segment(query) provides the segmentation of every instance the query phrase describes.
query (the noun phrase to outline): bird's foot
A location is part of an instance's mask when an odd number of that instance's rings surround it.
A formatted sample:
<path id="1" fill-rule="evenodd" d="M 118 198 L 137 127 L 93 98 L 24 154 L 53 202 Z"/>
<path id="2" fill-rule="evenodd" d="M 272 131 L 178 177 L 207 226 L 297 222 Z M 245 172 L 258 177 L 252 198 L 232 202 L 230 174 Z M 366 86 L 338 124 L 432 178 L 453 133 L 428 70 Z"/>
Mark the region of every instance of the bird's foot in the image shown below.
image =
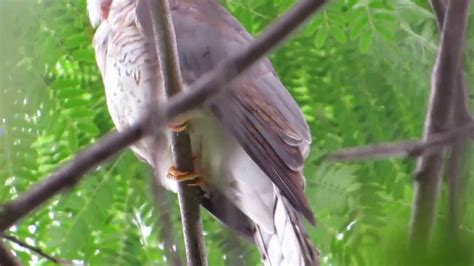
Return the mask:
<path id="1" fill-rule="evenodd" d="M 191 187 L 204 185 L 204 181 L 200 174 L 201 173 L 194 172 L 192 173 L 184 171 L 181 171 L 172 166 L 172 167 L 169 168 L 167 177 L 178 182 L 182 182 L 189 181 L 187 186 L 191 186 Z"/>
<path id="2" fill-rule="evenodd" d="M 206 182 L 205 181 L 202 177 L 202 176 L 198 175 L 200 176 L 198 176 L 194 179 L 188 183 L 188 186 L 193 187 L 204 187 L 206 186 Z"/>
<path id="3" fill-rule="evenodd" d="M 182 132 L 186 130 L 187 128 L 187 120 L 179 120 L 181 121 L 177 121 L 174 123 L 169 124 L 168 127 L 170 130 L 176 133 Z"/>
<path id="4" fill-rule="evenodd" d="M 201 176 L 203 175 L 199 175 L 196 179 L 188 184 L 190 186 L 195 187 L 193 186 L 198 186 L 202 188 L 207 186 L 206 180 Z M 203 173 L 202 169 L 200 167 L 199 160 L 199 156 L 195 154 L 193 154 L 192 158 L 193 162 L 199 161 L 198 162 L 195 166 L 197 168 L 197 172 L 199 173 Z"/>

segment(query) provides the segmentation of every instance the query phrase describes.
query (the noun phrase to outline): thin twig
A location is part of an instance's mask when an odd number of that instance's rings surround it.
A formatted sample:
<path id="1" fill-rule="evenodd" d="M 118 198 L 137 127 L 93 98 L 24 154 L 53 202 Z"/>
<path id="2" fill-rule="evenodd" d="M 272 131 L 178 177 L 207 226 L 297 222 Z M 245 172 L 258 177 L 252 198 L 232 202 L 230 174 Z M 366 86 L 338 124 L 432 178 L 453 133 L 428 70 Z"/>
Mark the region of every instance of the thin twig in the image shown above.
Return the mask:
<path id="1" fill-rule="evenodd" d="M 327 156 L 327 160 L 332 161 L 346 161 L 372 159 L 383 159 L 387 157 L 404 157 L 408 156 L 413 157 L 424 156 L 439 152 L 442 149 L 460 139 L 469 139 L 474 132 L 474 123 L 470 123 L 451 131 L 434 135 L 429 140 L 412 141 L 408 141 L 370 145 L 363 147 L 345 149 L 332 153 Z"/>
<path id="2" fill-rule="evenodd" d="M 157 55 L 160 59 L 160 65 L 164 86 L 164 94 L 168 99 L 175 95 L 183 92 L 183 84 L 179 61 L 175 32 L 171 16 L 171 12 L 168 0 L 151 0 L 150 12 L 153 29 L 154 42 Z M 193 187 L 189 186 L 189 180 L 184 182 L 178 182 L 178 195 L 184 239 L 187 262 L 188 265 L 207 265 L 207 259 L 200 215 L 200 205 L 198 195 L 198 186 Z M 170 132 L 171 136 L 171 149 L 173 165 L 178 171 L 189 173 L 194 173 L 194 165 L 190 137 L 188 130 L 186 128 L 179 132 Z"/>
<path id="3" fill-rule="evenodd" d="M 54 263 L 62 265 L 71 265 L 71 262 L 61 259 L 54 257 L 48 254 L 41 249 L 37 247 L 28 244 L 20 240 L 13 236 L 5 234 L 0 234 L 0 237 L 7 240 L 12 242 L 18 245 L 35 253 L 41 257 L 42 257 Z"/>
<path id="4" fill-rule="evenodd" d="M 22 265 L 17 259 L 5 245 L 3 242 L 4 241 L 0 241 L 0 265 L 5 266 L 18 266 Z"/>
<path id="5" fill-rule="evenodd" d="M 158 120 L 155 124 L 158 129 L 183 114 L 199 107 L 221 90 L 226 88 L 226 84 L 234 79 L 247 68 L 257 61 L 279 44 L 302 23 L 325 4 L 328 0 L 315 0 L 313 1 L 301 1 L 292 9 L 285 14 L 257 39 L 245 48 L 225 60 L 217 67 L 191 85 L 189 91 L 180 94 L 173 97 L 161 107 L 157 107 L 155 116 Z M 103 138 L 97 143 L 85 149 L 50 176 L 43 178 L 44 181 L 37 184 L 28 191 L 12 201 L 7 203 L 0 207 L 0 232 L 4 231 L 36 208 L 61 191 L 76 184 L 84 174 L 91 170 L 99 164 L 146 135 L 151 133 L 149 129 L 151 122 L 150 115 L 145 115 L 141 120 L 120 132 L 112 134 Z"/>
<path id="6" fill-rule="evenodd" d="M 449 1 L 443 27 L 440 46 L 438 52 L 436 63 L 433 70 L 432 77 L 431 95 L 425 122 L 424 139 L 428 140 L 434 135 L 445 131 L 448 127 L 452 112 L 450 110 L 454 103 L 455 88 L 457 85 L 457 80 L 462 63 L 462 56 L 466 29 L 469 0 Z M 410 245 L 424 248 L 428 247 L 431 237 L 435 221 L 435 217 L 439 191 L 440 179 L 443 169 L 443 164 L 444 153 L 440 152 L 426 156 L 419 157 L 415 178 L 415 193 L 411 222 Z"/>

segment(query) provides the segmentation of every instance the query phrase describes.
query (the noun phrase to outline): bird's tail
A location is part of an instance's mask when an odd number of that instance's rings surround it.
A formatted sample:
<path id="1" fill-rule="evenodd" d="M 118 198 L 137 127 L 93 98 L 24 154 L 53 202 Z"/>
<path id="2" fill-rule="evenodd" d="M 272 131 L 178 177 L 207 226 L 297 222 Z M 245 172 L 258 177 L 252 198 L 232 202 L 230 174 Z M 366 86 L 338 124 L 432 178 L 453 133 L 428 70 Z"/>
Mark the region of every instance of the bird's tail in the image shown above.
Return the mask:
<path id="1" fill-rule="evenodd" d="M 305 230 L 301 216 L 278 191 L 275 196 L 274 207 L 274 232 L 268 232 L 257 225 L 254 237 L 256 243 L 262 255 L 263 259 L 265 265 L 270 266 L 289 265 L 293 266 L 306 265 L 310 266 L 319 265 L 319 254 L 312 244 Z"/>

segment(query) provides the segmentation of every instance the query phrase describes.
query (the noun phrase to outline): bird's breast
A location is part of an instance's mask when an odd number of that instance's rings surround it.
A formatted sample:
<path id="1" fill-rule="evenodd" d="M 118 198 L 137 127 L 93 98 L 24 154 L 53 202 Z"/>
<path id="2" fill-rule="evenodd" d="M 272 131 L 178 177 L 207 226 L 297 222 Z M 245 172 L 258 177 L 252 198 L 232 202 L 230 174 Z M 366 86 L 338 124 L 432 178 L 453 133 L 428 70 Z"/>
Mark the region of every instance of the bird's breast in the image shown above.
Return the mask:
<path id="1" fill-rule="evenodd" d="M 116 126 L 119 130 L 137 121 L 140 116 L 145 112 L 153 96 L 157 97 L 154 102 L 162 101 L 161 97 L 163 94 L 162 84 L 157 61 L 149 50 L 149 46 L 139 31 L 133 27 L 128 27 L 116 32 L 113 32 L 109 41 L 107 52 L 107 61 L 105 83 L 106 94 L 109 111 Z"/>
<path id="2" fill-rule="evenodd" d="M 108 111 L 118 131 L 121 130 L 136 122 L 147 112 L 152 100 L 156 104 L 160 104 L 163 100 L 163 85 L 159 69 L 158 61 L 151 51 L 145 39 L 137 28 L 132 26 L 126 27 L 114 27 L 114 29 L 110 34 L 107 44 L 104 77 L 103 75 Z M 151 159 L 149 150 L 153 143 L 148 139 L 143 139 L 131 148 L 142 158 L 151 163 Z"/>

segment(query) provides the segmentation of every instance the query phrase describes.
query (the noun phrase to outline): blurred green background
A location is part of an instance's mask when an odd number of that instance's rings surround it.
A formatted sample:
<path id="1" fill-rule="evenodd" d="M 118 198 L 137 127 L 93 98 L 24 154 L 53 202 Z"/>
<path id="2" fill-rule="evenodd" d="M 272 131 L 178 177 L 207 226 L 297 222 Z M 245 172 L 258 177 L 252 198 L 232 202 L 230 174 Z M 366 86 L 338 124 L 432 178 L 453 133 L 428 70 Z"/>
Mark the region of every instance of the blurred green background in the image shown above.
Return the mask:
<path id="1" fill-rule="evenodd" d="M 396 159 L 351 163 L 328 163 L 321 159 L 327 153 L 345 147 L 399 140 L 416 139 L 421 136 L 428 95 L 430 77 L 439 38 L 434 16 L 427 0 L 338 0 L 331 3 L 284 45 L 270 57 L 282 80 L 303 109 L 313 134 L 312 150 L 305 169 L 308 187 L 307 194 L 318 221 L 316 228 L 309 228 L 310 236 L 320 249 L 322 265 L 406 265 L 415 261 L 406 261 L 405 248 L 412 202 L 412 175 L 416 161 L 410 159 Z M 0 0 L 0 184 L 0 203 L 14 198 L 82 149 L 113 129 L 106 107 L 102 82 L 96 66 L 91 43 L 93 29 L 89 26 L 85 0 Z M 150 188 L 151 171 L 128 150 L 93 172 L 73 190 L 58 197 L 13 228 L 9 233 L 60 258 L 97 265 L 167 265 L 159 232 L 163 224 L 153 209 L 153 195 Z M 260 263 L 256 249 L 239 240 L 203 211 L 206 242 L 210 265 L 244 264 L 253 265 Z M 295 0 L 225 0 L 222 1 L 250 32 L 257 34 L 294 4 Z M 438 246 L 424 263 L 444 265 L 473 264 L 472 258 L 459 256 L 448 248 L 454 244 L 445 242 L 446 190 L 443 186 L 440 201 L 435 242 Z M 465 63 L 472 107 L 474 77 L 474 10 L 471 5 Z M 467 244 L 474 238 L 474 181 L 466 187 L 465 213 L 461 230 Z M 169 208 L 161 211 L 171 215 L 178 253 L 183 254 L 178 208 L 175 195 L 166 193 Z M 11 245 L 14 251 L 26 265 L 48 265 L 47 261 L 16 245 Z M 471 156 L 466 173 L 472 180 L 474 172 Z M 474 250 L 468 244 L 463 246 L 469 254 Z"/>

